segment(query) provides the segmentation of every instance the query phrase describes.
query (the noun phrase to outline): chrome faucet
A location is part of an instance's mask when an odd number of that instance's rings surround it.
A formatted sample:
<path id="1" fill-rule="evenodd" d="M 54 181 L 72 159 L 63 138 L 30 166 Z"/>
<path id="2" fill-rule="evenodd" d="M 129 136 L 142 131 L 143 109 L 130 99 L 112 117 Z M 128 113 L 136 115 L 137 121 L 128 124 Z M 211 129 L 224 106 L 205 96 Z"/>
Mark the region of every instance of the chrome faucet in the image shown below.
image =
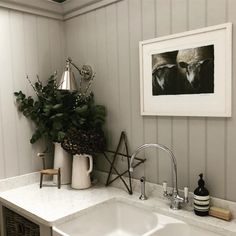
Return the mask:
<path id="1" fill-rule="evenodd" d="M 163 145 L 159 144 L 144 144 L 136 149 L 132 155 L 130 161 L 130 172 L 133 172 L 133 164 L 132 166 L 135 156 L 143 149 L 145 149 L 150 147 L 154 147 L 162 150 L 168 153 L 168 154 L 171 159 L 172 164 L 173 168 L 172 167 L 173 173 L 173 189 L 172 193 L 168 193 L 167 190 L 167 184 L 165 183 L 163 183 L 164 192 L 163 196 L 169 199 L 170 199 L 171 203 L 170 208 L 176 210 L 181 208 L 181 203 L 187 203 L 188 201 L 188 189 L 186 186 L 184 189 L 184 198 L 180 197 L 178 192 L 177 179 L 177 164 L 176 159 L 173 153 L 170 149 Z"/>

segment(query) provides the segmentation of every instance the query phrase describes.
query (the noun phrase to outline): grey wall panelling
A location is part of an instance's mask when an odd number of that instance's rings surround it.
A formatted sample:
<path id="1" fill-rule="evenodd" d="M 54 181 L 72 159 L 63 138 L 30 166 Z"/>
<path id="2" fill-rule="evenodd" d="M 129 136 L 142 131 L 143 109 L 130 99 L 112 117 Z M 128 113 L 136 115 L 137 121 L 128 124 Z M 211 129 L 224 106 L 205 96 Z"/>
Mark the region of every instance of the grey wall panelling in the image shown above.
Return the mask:
<path id="1" fill-rule="evenodd" d="M 206 141 L 207 149 L 207 155 L 206 170 L 207 178 L 211 185 L 210 189 L 212 190 L 213 194 L 217 194 L 219 197 L 224 198 L 225 196 L 225 164 L 226 154 L 225 150 L 226 146 L 225 140 L 226 125 L 227 119 L 215 118 L 207 118 L 207 137 Z M 227 21 L 226 16 L 226 1 L 218 0 L 215 1 L 209 0 L 207 2 L 207 17 L 206 21 L 207 25 L 212 25 L 221 23 Z"/>
<path id="2" fill-rule="evenodd" d="M 141 10 L 142 16 L 142 40 L 153 38 L 156 36 L 155 33 L 155 1 L 153 0 L 150 0 L 146 1 L 141 1 L 141 6 L 142 6 Z M 145 170 L 144 173 L 147 179 L 152 182 L 156 182 L 158 179 L 158 165 L 157 150 L 155 149 L 147 149 L 143 152 L 145 152 L 145 156 L 148 156 L 148 160 L 144 165 Z M 144 144 L 145 143 L 156 143 L 157 141 L 157 118 L 154 116 L 148 116 L 143 119 Z M 137 82 L 137 77 L 136 80 Z"/>
<path id="3" fill-rule="evenodd" d="M 109 139 L 109 147 L 114 148 L 120 131 L 124 129 L 127 133 L 132 151 L 144 142 L 159 142 L 173 149 L 177 159 L 179 175 L 179 183 L 181 187 L 189 185 L 191 191 L 196 187 L 197 177 L 200 172 L 204 172 L 211 195 L 236 201 L 236 189 L 234 188 L 236 180 L 236 173 L 235 169 L 236 163 L 236 151 L 234 142 L 236 130 L 235 116 L 235 97 L 233 93 L 233 118 L 177 117 L 141 117 L 139 109 L 139 75 L 138 42 L 142 40 L 217 24 L 228 22 L 236 23 L 236 5 L 235 0 L 125 0 L 98 10 L 84 14 L 87 20 L 84 27 L 79 27 L 82 16 L 66 21 L 66 27 L 78 34 L 89 35 L 87 42 L 87 47 L 90 52 L 82 62 L 90 62 L 96 69 L 97 74 L 94 90 L 98 101 L 106 105 L 108 109 L 108 124 L 106 129 Z M 147 158 L 147 163 L 135 171 L 134 177 L 140 178 L 144 173 L 149 181 L 161 183 L 166 180 L 171 184 L 170 162 L 165 153 L 154 150 L 147 150 L 145 154 Z M 70 34 L 66 35 L 68 53 L 81 46 L 79 42 L 71 38 Z M 97 159 L 97 169 L 106 169 L 104 159 Z M 82 57 L 74 54 L 76 60 Z M 233 81 L 233 92 L 236 84 Z M 123 169 L 122 160 L 119 164 Z M 99 15 L 95 20 L 93 15 Z M 100 29 L 93 29 L 94 25 Z"/>
<path id="4" fill-rule="evenodd" d="M 60 75 L 62 71 L 64 60 L 63 22 L 16 11 L 0 8 L 0 45 L 1 55 L 0 59 L 1 67 L 4 68 L 0 76 L 1 81 L 0 92 L 0 178 L 6 178 L 39 170 L 41 166 L 40 160 L 36 158 L 36 153 L 46 147 L 42 141 L 32 146 L 29 141 L 32 134 L 33 128 L 32 124 L 21 114 L 17 111 L 15 104 L 14 91 L 22 90 L 29 95 L 35 96 L 33 91 L 26 78 L 26 74 L 28 74 L 33 83 L 36 79 L 37 73 L 44 82 L 56 69 Z"/>
<path id="5" fill-rule="evenodd" d="M 234 45 L 233 47 L 233 74 L 232 93 L 233 107 L 232 118 L 228 119 L 226 125 L 226 142 L 225 140 L 226 146 L 225 167 L 225 191 L 225 195 L 227 199 L 235 201 L 236 197 L 235 198 L 236 192 L 235 188 L 236 184 L 236 175 L 235 171 L 236 161 L 236 147 L 235 143 L 236 137 L 236 106 L 235 100 L 236 102 L 236 97 L 235 90 L 236 92 L 235 74 L 235 70 L 236 48 Z M 228 21 L 234 22 L 233 23 L 233 42 L 235 42 L 236 34 L 236 16 L 235 12 L 236 6 L 236 1 L 232 0 L 229 0 L 228 3 L 227 9 L 228 15 L 227 13 Z"/>
<path id="6" fill-rule="evenodd" d="M 164 36 L 170 34 L 172 31 L 172 27 L 171 6 L 172 2 L 169 0 L 165 1 L 159 0 L 156 3 L 156 36 Z M 157 138 L 158 143 L 160 143 L 172 149 L 173 147 L 173 141 L 172 137 L 173 131 L 173 119 L 170 117 L 158 117 L 157 120 L 157 125 L 158 129 Z M 171 163 L 167 154 L 162 151 L 158 151 L 159 163 L 158 176 L 159 174 L 159 183 L 161 183 L 165 181 L 170 185 L 172 184 L 172 180 Z"/>

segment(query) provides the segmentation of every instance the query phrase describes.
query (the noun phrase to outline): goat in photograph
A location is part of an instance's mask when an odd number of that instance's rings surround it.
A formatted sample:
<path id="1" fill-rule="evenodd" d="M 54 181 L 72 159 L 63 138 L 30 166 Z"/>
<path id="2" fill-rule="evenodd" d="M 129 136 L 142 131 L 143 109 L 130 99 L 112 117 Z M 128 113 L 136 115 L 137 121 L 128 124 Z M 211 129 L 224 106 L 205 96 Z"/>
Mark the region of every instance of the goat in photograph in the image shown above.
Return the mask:
<path id="1" fill-rule="evenodd" d="M 157 95 L 165 95 L 176 94 L 176 76 L 177 72 L 176 59 L 177 51 L 172 51 L 174 52 L 166 53 L 156 54 L 152 56 L 152 61 L 153 65 L 152 70 L 152 93 L 154 96 Z"/>
<path id="2" fill-rule="evenodd" d="M 210 45 L 206 46 L 195 48 L 180 50 L 177 55 L 176 61 L 178 66 L 178 76 L 179 94 L 187 94 L 210 93 L 214 93 L 214 46 Z"/>

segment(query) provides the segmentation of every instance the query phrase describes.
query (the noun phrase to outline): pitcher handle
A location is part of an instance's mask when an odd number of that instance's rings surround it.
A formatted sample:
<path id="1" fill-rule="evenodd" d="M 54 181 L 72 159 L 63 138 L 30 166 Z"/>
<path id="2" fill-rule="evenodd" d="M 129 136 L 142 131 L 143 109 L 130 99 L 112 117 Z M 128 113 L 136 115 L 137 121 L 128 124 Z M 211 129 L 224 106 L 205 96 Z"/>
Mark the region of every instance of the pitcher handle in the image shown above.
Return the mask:
<path id="1" fill-rule="evenodd" d="M 89 170 L 87 172 L 88 175 L 92 172 L 93 168 L 93 159 L 91 155 L 86 155 L 89 159 Z"/>

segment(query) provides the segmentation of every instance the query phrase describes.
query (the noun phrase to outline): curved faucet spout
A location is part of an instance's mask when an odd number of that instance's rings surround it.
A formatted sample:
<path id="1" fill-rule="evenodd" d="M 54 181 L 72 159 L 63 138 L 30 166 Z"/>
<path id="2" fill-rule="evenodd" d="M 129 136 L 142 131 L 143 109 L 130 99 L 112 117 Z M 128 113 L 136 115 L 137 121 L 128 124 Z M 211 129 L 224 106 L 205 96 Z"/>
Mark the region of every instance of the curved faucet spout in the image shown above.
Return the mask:
<path id="1" fill-rule="evenodd" d="M 173 194 L 174 196 L 178 195 L 177 178 L 177 164 L 176 159 L 173 153 L 170 149 L 163 145 L 159 144 L 144 144 L 136 149 L 133 153 L 130 160 L 130 172 L 133 172 L 133 162 L 136 155 L 143 149 L 149 148 L 150 147 L 154 147 L 162 150 L 168 153 L 168 154 L 171 159 L 171 160 L 173 167 L 173 183 L 174 185 L 173 190 Z"/>

